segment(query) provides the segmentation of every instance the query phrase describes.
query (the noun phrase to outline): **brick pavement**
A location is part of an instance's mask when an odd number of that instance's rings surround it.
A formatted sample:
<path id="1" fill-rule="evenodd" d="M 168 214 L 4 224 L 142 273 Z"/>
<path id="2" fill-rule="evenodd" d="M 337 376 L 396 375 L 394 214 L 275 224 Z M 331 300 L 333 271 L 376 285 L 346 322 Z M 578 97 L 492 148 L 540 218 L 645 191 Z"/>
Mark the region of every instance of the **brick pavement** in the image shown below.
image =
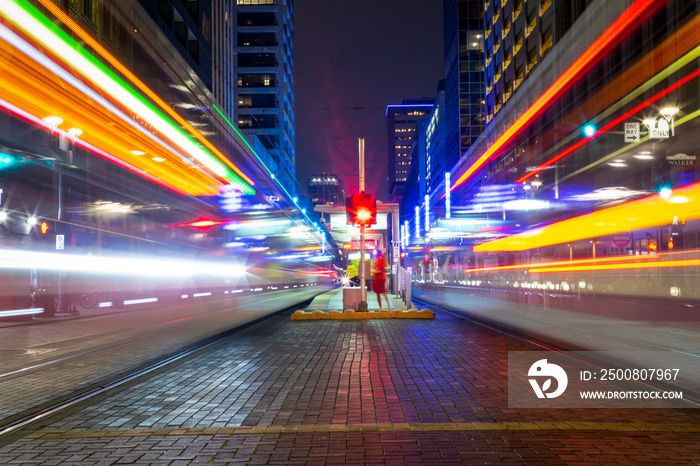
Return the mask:
<path id="1" fill-rule="evenodd" d="M 695 410 L 603 409 L 509 409 L 507 405 L 507 352 L 531 349 L 519 342 L 438 312 L 435 321 L 405 320 L 291 322 L 288 315 L 277 316 L 263 325 L 248 330 L 215 349 L 124 390 L 107 399 L 49 423 L 41 429 L 0 448 L 0 464 L 193 464 L 204 461 L 214 464 L 585 464 L 699 464 L 700 414 Z"/>
<path id="2" fill-rule="evenodd" d="M 292 293 L 282 291 L 233 299 L 225 299 L 136 310 L 128 309 L 97 316 L 29 322 L 0 327 L 0 422 L 33 410 L 61 397 L 72 397 L 76 391 L 84 390 L 129 372 L 151 361 L 155 361 L 219 333 L 227 326 L 241 325 L 289 306 L 296 299 L 310 299 L 328 287 L 309 287 Z"/>

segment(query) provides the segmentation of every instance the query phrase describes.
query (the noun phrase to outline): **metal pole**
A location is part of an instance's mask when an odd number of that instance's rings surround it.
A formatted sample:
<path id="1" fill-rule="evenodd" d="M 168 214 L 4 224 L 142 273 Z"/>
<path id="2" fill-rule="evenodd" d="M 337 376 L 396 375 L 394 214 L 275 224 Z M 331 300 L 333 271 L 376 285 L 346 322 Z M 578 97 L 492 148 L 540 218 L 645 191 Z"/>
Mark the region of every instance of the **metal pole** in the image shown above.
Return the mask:
<path id="1" fill-rule="evenodd" d="M 365 271 L 365 259 L 364 261 L 365 250 L 364 246 L 365 240 L 365 227 L 361 225 L 360 230 L 360 269 L 359 271 L 361 292 L 360 301 L 358 305 L 358 311 L 368 311 L 367 294 Z"/>
<path id="2" fill-rule="evenodd" d="M 359 157 L 360 155 L 359 164 L 360 162 L 359 169 L 359 187 L 360 193 L 364 193 L 365 189 L 365 185 L 364 162 L 364 138 L 359 138 Z"/>
<path id="3" fill-rule="evenodd" d="M 361 296 L 358 305 L 358 311 L 363 312 L 368 310 L 367 295 L 365 276 L 365 262 L 364 258 L 365 254 L 365 226 L 360 226 L 360 253 L 359 268 L 360 290 Z M 364 162 L 364 138 L 359 138 L 359 185 L 360 193 L 364 193 L 365 189 Z"/>
<path id="4" fill-rule="evenodd" d="M 56 164 L 58 171 L 58 194 L 57 198 L 58 206 L 57 212 L 56 233 L 63 232 L 63 222 L 62 224 L 63 217 L 62 213 L 63 197 L 63 176 L 62 169 L 60 162 Z M 56 312 L 64 311 L 63 282 L 62 277 L 67 273 L 63 270 L 58 270 L 57 289 L 57 295 Z"/>

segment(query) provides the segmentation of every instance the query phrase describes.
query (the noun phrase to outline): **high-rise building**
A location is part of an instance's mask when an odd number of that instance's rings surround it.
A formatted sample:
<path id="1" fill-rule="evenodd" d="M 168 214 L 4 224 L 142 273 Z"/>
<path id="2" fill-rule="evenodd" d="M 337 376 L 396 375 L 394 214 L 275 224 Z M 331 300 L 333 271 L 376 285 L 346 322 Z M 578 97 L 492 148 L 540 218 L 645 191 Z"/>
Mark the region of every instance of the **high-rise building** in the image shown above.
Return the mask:
<path id="1" fill-rule="evenodd" d="M 212 0 L 138 0 L 151 17 L 193 70 L 206 87 L 212 89 L 212 47 L 211 28 Z M 80 3 L 83 10 L 90 9 L 95 9 L 94 2 L 90 1 L 76 2 Z"/>
<path id="2" fill-rule="evenodd" d="M 415 207 L 425 211 L 425 195 L 441 194 L 439 190 L 443 189 L 446 171 L 450 171 L 452 166 L 446 164 L 445 133 L 445 100 L 444 81 L 440 81 L 438 85 L 437 94 L 432 107 L 428 111 L 427 119 L 418 120 L 418 130 L 410 152 L 411 163 L 408 175 L 404 184 L 402 197 L 400 201 L 402 226 L 408 220 L 408 236 L 413 238 L 415 230 L 412 220 L 415 213 Z M 429 208 L 433 209 L 438 205 L 435 200 Z"/>
<path id="3" fill-rule="evenodd" d="M 444 81 L 440 81 L 438 88 L 438 93 L 426 123 L 425 140 L 425 164 L 423 177 L 425 181 L 425 186 L 424 190 L 429 193 L 435 189 L 444 179 L 444 172 L 450 170 L 453 164 L 448 164 L 446 158 L 445 129 L 445 98 Z"/>
<path id="4" fill-rule="evenodd" d="M 307 193 L 310 200 L 314 205 L 321 204 L 342 204 L 344 201 L 342 179 L 339 175 L 322 173 L 313 175 L 308 179 L 307 186 Z"/>
<path id="5" fill-rule="evenodd" d="M 403 187 L 411 167 L 411 148 L 418 135 L 418 121 L 427 119 L 433 104 L 433 99 L 405 99 L 401 105 L 388 105 L 386 110 L 387 128 L 387 184 L 389 192 L 389 200 L 398 201 L 402 194 Z"/>
<path id="6" fill-rule="evenodd" d="M 452 167 L 475 142 L 484 129 L 485 120 L 484 49 L 484 0 L 444 0 L 444 35 L 445 91 L 446 164 Z"/>
<path id="7" fill-rule="evenodd" d="M 487 124 L 495 117 L 514 92 L 530 75 L 535 67 L 581 15 L 591 0 L 574 0 L 563 2 L 554 2 L 550 0 L 531 1 L 517 0 L 499 1 L 486 3 L 485 16 L 486 112 Z"/>
<path id="8" fill-rule="evenodd" d="M 214 27 L 215 43 L 214 58 L 215 66 L 214 93 L 243 135 L 253 144 L 256 136 L 269 153 L 276 164 L 275 171 L 287 171 L 285 178 L 294 179 L 295 167 L 295 121 L 293 0 L 213 0 L 215 22 Z"/>

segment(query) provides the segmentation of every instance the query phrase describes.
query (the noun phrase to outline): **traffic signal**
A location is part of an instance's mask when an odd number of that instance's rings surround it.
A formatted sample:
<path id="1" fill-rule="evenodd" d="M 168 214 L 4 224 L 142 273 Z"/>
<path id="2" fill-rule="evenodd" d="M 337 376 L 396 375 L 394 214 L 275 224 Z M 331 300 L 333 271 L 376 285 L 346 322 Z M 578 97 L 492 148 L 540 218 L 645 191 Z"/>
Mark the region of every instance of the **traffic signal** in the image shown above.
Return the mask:
<path id="1" fill-rule="evenodd" d="M 376 204 L 376 198 L 367 193 L 362 193 L 358 194 L 354 194 L 350 197 L 346 198 L 347 224 L 355 224 L 359 226 L 370 226 L 376 223 L 376 213 L 377 209 Z"/>
<path id="2" fill-rule="evenodd" d="M 672 196 L 673 192 L 672 184 L 669 180 L 665 179 L 659 183 L 658 188 L 657 186 L 657 191 L 662 199 L 668 199 Z"/>
<path id="3" fill-rule="evenodd" d="M 7 154 L 3 153 L 0 153 L 0 170 L 7 169 L 5 168 L 9 168 L 14 164 L 16 160 L 14 156 L 12 155 Z"/>
<path id="4" fill-rule="evenodd" d="M 585 136 L 588 137 L 593 136 L 597 130 L 594 124 L 588 123 L 582 127 L 582 131 Z"/>

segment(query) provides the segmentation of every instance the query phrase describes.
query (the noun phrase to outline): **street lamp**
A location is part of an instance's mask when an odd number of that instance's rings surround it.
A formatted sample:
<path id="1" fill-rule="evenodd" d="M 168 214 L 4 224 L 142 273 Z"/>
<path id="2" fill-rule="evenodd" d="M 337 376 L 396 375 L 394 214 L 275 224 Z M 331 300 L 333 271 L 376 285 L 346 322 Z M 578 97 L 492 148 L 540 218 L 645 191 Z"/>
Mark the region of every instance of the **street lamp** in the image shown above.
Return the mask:
<path id="1" fill-rule="evenodd" d="M 48 116 L 42 119 L 50 128 L 53 135 L 58 126 L 62 123 L 63 123 L 63 119 L 57 116 Z"/>
<path id="2" fill-rule="evenodd" d="M 75 143 L 77 139 L 83 132 L 81 129 L 77 128 L 69 128 L 67 132 L 71 135 L 73 144 L 75 144 Z"/>
<path id="3" fill-rule="evenodd" d="M 679 109 L 674 107 L 668 107 L 661 110 L 660 113 L 669 120 L 677 113 L 678 113 Z"/>
<path id="4" fill-rule="evenodd" d="M 65 237 L 63 223 L 63 212 L 62 207 L 64 202 L 63 197 L 63 189 L 64 179 L 63 181 L 64 169 L 59 165 L 57 169 L 58 184 L 57 189 L 58 193 L 57 200 L 58 202 L 56 230 L 56 250 L 63 250 L 64 238 Z M 67 153 L 68 159 L 68 164 L 73 164 L 74 156 L 73 148 L 77 140 L 83 133 L 82 129 L 75 127 L 71 127 L 67 131 L 71 138 L 72 145 L 68 149 Z M 59 274 L 57 284 L 58 293 L 57 298 L 57 310 L 63 311 L 66 306 L 63 289 L 63 278 L 65 275 L 65 271 L 60 271 Z M 70 307 L 70 301 L 66 304 Z"/>

